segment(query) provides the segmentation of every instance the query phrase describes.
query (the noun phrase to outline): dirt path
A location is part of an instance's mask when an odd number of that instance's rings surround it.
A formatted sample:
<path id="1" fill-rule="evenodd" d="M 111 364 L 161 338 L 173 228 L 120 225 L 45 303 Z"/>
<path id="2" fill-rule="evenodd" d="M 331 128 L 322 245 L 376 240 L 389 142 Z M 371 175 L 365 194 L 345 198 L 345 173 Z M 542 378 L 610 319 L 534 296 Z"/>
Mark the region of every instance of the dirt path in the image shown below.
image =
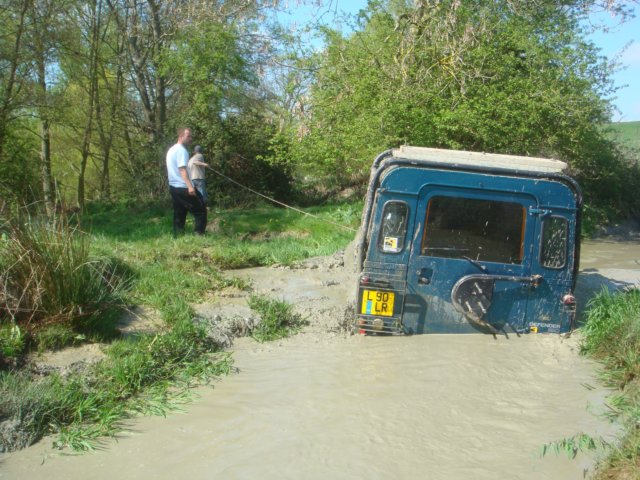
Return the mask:
<path id="1" fill-rule="evenodd" d="M 0 478 L 52 479 L 175 478 L 300 479 L 423 478 L 442 479 L 582 479 L 595 463 L 591 456 L 580 454 L 574 459 L 554 455 L 539 457 L 541 445 L 580 433 L 611 438 L 613 427 L 593 414 L 602 411 L 606 391 L 597 385 L 594 365 L 577 353 L 579 341 L 576 335 L 566 339 L 553 335 L 494 337 L 479 335 L 428 335 L 393 338 L 349 336 L 342 330 L 345 300 L 354 294 L 353 275 L 337 256 L 309 261 L 302 268 L 260 268 L 236 273 L 251 280 L 259 291 L 292 302 L 312 323 L 298 336 L 265 346 L 244 338 L 236 341 L 233 348 L 238 373 L 198 392 L 201 398 L 185 408 L 185 413 L 162 418 L 137 418 L 117 442 L 107 441 L 104 450 L 80 456 L 52 451 L 48 440 L 20 452 L 0 456 Z M 640 243 L 599 241 L 584 244 L 579 294 L 581 300 L 604 284 L 617 287 L 640 282 Z M 242 293 L 230 292 L 213 303 L 197 307 L 202 317 L 249 315 Z"/>

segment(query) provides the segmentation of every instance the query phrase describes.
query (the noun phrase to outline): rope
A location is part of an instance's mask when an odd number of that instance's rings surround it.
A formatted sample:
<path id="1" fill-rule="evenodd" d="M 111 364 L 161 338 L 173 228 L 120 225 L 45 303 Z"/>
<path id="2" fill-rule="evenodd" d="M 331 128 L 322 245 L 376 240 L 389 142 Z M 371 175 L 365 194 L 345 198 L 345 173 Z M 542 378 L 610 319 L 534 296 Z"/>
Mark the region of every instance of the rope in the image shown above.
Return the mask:
<path id="1" fill-rule="evenodd" d="M 207 165 L 208 170 L 209 169 L 218 175 L 235 184 L 240 187 L 250 191 L 251 192 L 272 202 L 290 209 L 302 214 L 316 219 L 322 222 L 330 224 L 344 229 L 353 232 L 357 232 L 357 230 L 350 227 L 333 222 L 329 220 L 324 219 L 318 216 L 304 211 L 269 197 L 246 186 L 241 184 L 211 167 L 212 166 Z"/>

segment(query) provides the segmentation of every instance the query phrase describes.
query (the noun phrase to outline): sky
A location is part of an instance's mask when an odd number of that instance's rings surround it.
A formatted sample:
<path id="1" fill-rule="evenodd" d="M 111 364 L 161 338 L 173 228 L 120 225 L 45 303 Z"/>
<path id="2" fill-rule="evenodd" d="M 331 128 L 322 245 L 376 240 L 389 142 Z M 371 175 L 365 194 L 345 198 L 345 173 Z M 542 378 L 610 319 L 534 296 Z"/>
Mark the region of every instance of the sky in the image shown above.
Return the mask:
<path id="1" fill-rule="evenodd" d="M 619 19 L 613 18 L 606 12 L 593 17 L 593 24 L 604 24 L 610 27 L 609 33 L 599 32 L 593 34 L 589 37 L 600 50 L 602 55 L 610 60 L 617 59 L 621 65 L 621 69 L 612 76 L 615 85 L 620 88 L 615 94 L 613 103 L 618 111 L 614 112 L 612 120 L 616 122 L 640 121 L 640 11 L 636 10 L 637 17 L 620 25 Z M 323 14 L 322 20 L 329 22 L 331 18 L 336 18 L 338 13 L 354 14 L 366 6 L 368 0 L 325 0 L 324 4 L 329 6 L 324 8 L 319 12 Z M 310 20 L 319 9 L 309 6 L 309 2 L 290 0 L 289 5 L 292 10 L 291 21 L 295 23 L 302 23 Z"/>
<path id="2" fill-rule="evenodd" d="M 601 53 L 611 59 L 618 58 L 624 68 L 613 76 L 616 86 L 623 87 L 616 93 L 617 99 L 613 102 L 620 111 L 614 115 L 613 121 L 640 121 L 640 10 L 638 16 L 622 25 L 616 26 L 617 20 L 612 18 L 608 15 L 600 15 L 598 19 L 613 25 L 608 33 L 597 33 L 590 36 L 595 45 L 601 49 Z"/>

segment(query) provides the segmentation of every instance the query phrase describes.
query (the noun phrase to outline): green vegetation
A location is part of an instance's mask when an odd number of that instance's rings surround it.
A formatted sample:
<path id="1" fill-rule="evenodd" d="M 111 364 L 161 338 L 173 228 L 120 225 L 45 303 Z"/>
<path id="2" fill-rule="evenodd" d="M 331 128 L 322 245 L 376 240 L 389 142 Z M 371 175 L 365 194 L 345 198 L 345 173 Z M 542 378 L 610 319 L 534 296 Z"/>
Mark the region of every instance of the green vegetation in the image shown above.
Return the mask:
<path id="1" fill-rule="evenodd" d="M 362 206 L 361 202 L 309 208 L 305 210 L 319 218 L 310 217 L 288 209 L 265 206 L 259 206 L 249 209 L 211 210 L 209 214 L 210 231 L 205 238 L 189 235 L 176 239 L 170 238 L 172 208 L 159 206 L 130 208 L 120 205 L 89 212 L 83 219 L 83 226 L 92 232 L 95 250 L 104 255 L 116 255 L 133 270 L 138 278 L 133 287 L 132 295 L 138 302 L 162 310 L 166 299 L 170 298 L 186 302 L 195 302 L 207 292 L 213 292 L 233 281 L 224 277 L 220 270 L 275 264 L 287 265 L 309 257 L 331 254 L 343 247 L 353 238 L 359 222 Z M 324 221 L 337 223 L 351 229 L 342 229 Z M 192 229 L 189 217 L 186 230 Z"/>
<path id="2" fill-rule="evenodd" d="M 101 437 L 116 434 L 123 419 L 137 413 L 162 414 L 189 399 L 188 388 L 229 371 L 232 359 L 208 338 L 204 327 L 195 324 L 192 304 L 226 286 L 248 289 L 247 283 L 223 275 L 222 268 L 291 263 L 312 256 L 334 253 L 354 238 L 352 229 L 358 225 L 362 204 L 327 205 L 308 209 L 316 218 L 285 209 L 262 206 L 249 210 L 219 210 L 211 213 L 213 232 L 204 237 L 189 235 L 176 239 L 171 236 L 171 209 L 162 205 L 89 205 L 85 214 L 74 225 L 62 217 L 55 217 L 55 222 L 45 221 L 46 217 L 31 217 L 28 222 L 8 221 L 0 248 L 3 265 L 11 266 L 1 278 L 2 294 L 0 306 L 0 418 L 12 421 L 15 435 L 0 436 L 0 448 L 19 449 L 50 433 L 58 433 L 57 445 L 83 450 L 93 448 Z M 17 368 L 28 350 L 47 350 L 99 340 L 106 345 L 106 358 L 82 373 L 54 374 L 34 378 Z M 253 296 L 250 304 L 262 317 L 262 323 L 251 333 L 257 341 L 267 341 L 293 334 L 305 323 L 286 302 Z M 165 322 L 159 333 L 116 339 L 115 323 L 122 308 L 133 303 L 155 309 Z M 83 282 L 91 295 L 81 296 Z M 39 293 L 19 297 L 15 292 L 32 292 Z M 42 291 L 32 285 L 45 285 L 54 285 Z M 344 225 L 345 230 L 323 221 Z"/>
<path id="3" fill-rule="evenodd" d="M 330 28 L 323 30 L 326 48 L 312 60 L 317 70 L 309 92 L 314 113 L 284 132 L 277 159 L 288 159 L 302 171 L 334 177 L 337 183 L 346 185 L 366 175 L 372 158 L 379 152 L 402 144 L 558 158 L 566 162 L 582 187 L 586 202 L 596 210 L 602 205 L 612 206 L 614 219 L 640 210 L 636 192 L 640 184 L 640 171 L 619 146 L 600 127 L 609 121 L 611 107 L 605 99 L 611 90 L 612 66 L 602 60 L 595 46 L 589 42 L 580 26 L 587 4 L 539 2 L 443 2 L 439 3 L 390 1 L 370 2 L 358 19 L 358 29 L 346 35 Z"/>
<path id="4" fill-rule="evenodd" d="M 589 356 L 604 364 L 600 375 L 606 385 L 615 390 L 608 400 L 609 411 L 608 416 L 620 423 L 623 428 L 621 439 L 614 443 L 582 433 L 542 446 L 540 454 L 544 455 L 548 452 L 563 453 L 572 458 L 580 451 L 596 450 L 605 452 L 606 456 L 598 465 L 594 479 L 599 480 L 640 478 L 640 386 L 640 290 L 636 289 L 614 293 L 605 289 L 589 301 L 586 323 L 581 328 L 582 338 L 581 353 Z"/>
<path id="5" fill-rule="evenodd" d="M 251 335 L 256 341 L 263 342 L 277 340 L 291 335 L 299 331 L 307 322 L 298 314 L 293 311 L 293 306 L 283 301 L 273 299 L 263 296 L 254 296 L 250 296 L 248 304 L 251 308 L 260 314 L 261 320 L 257 327 L 252 330 Z"/>
<path id="6" fill-rule="evenodd" d="M 0 438 L 4 448 L 23 448 L 49 433 L 59 433 L 58 447 L 67 446 L 77 450 L 92 449 L 100 437 L 109 436 L 119 431 L 119 424 L 125 418 L 136 413 L 163 413 L 176 407 L 179 400 L 184 400 L 188 394 L 187 389 L 197 383 L 203 383 L 215 376 L 228 373 L 232 361 L 228 354 L 211 355 L 217 349 L 208 342 L 205 332 L 189 322 L 182 322 L 166 333 L 116 341 L 107 350 L 107 358 L 82 374 L 72 374 L 64 379 L 57 373 L 37 380 L 21 372 L 0 372 L 0 413 L 2 418 L 10 418 L 20 426 L 21 435 L 16 438 Z"/>
<path id="7" fill-rule="evenodd" d="M 634 122 L 626 122 L 610 123 L 606 125 L 608 135 L 613 140 L 619 143 L 626 148 L 632 150 L 633 154 L 635 154 L 635 158 L 640 161 L 640 156 L 638 155 L 640 151 L 640 121 L 636 121 Z"/>
<path id="8" fill-rule="evenodd" d="M 3 267 L 3 274 L 0 278 L 0 313 L 11 321 L 12 331 L 19 329 L 36 341 L 41 333 L 51 339 L 53 332 L 50 325 L 57 324 L 60 335 L 65 328 L 80 335 L 89 334 L 107 337 L 114 334 L 113 322 L 109 322 L 124 305 L 123 295 L 130 280 L 115 261 L 90 255 L 89 237 L 78 229 L 70 225 L 64 214 L 51 217 L 26 215 L 14 217 L 5 223 L 6 237 L 0 246 L 0 263 Z"/>
<path id="9" fill-rule="evenodd" d="M 611 446 L 608 457 L 600 466 L 596 478 L 601 479 L 626 478 L 640 478 L 640 392 L 640 291 L 636 289 L 614 294 L 605 289 L 590 301 L 586 324 L 582 330 L 584 337 L 582 348 L 583 353 L 602 362 L 604 366 L 602 377 L 608 386 L 616 389 L 616 393 L 610 398 L 611 416 L 617 419 L 624 427 L 624 434 L 620 445 Z"/>
<path id="10" fill-rule="evenodd" d="M 378 0 L 369 2 L 349 24 L 351 28 L 337 30 L 327 2 L 318 2 L 319 22 L 308 26 L 311 34 L 324 39 L 320 50 L 278 23 L 282 2 L 249 2 L 238 0 L 187 2 L 185 7 L 128 0 L 97 2 L 74 0 L 35 5 L 25 0 L 8 0 L 0 15 L 6 34 L 0 38 L 0 191 L 7 204 L 43 203 L 49 215 L 61 208 L 84 210 L 91 201 L 158 200 L 167 196 L 163 155 L 176 138 L 176 127 L 189 126 L 212 167 L 246 186 L 283 201 L 327 200 L 337 188 L 361 188 L 375 154 L 402 144 L 560 158 L 568 162 L 594 212 L 609 204 L 615 218 L 640 211 L 637 194 L 640 180 L 637 164 L 603 126 L 610 122 L 616 88 L 611 80 L 616 65 L 607 61 L 588 37 L 589 15 L 604 9 L 622 21 L 634 15 L 636 6 L 625 1 L 573 0 L 563 2 L 512 0 L 470 1 Z M 247 204 L 231 182 L 209 173 L 212 203 L 223 208 Z M 634 138 L 634 130 L 623 133 L 622 142 Z"/>
<path id="11" fill-rule="evenodd" d="M 574 458 L 580 452 L 591 451 L 606 448 L 610 446 L 607 442 L 600 438 L 596 439 L 584 433 L 580 433 L 568 438 L 546 444 L 541 447 L 541 456 L 545 455 L 549 452 L 555 453 L 556 455 L 563 454 L 570 458 Z"/>

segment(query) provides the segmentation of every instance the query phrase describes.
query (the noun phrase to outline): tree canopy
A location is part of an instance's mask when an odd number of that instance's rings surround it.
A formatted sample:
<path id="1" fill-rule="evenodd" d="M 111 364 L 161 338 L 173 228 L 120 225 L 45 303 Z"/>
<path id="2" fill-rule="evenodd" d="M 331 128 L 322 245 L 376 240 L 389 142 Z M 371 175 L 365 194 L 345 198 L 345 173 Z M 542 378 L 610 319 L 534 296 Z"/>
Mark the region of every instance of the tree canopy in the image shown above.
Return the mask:
<path id="1" fill-rule="evenodd" d="M 605 8 L 623 17 L 634 13 L 635 2 L 525 0 L 370 0 L 346 34 L 328 25 L 314 25 L 323 47 L 303 48 L 300 37 L 277 24 L 279 2 L 251 0 L 184 0 L 177 2 L 118 0 L 3 0 L 0 17 L 5 28 L 0 40 L 0 182 L 3 196 L 44 201 L 52 209 L 56 196 L 83 207 L 85 200 L 165 196 L 164 152 L 174 140 L 176 127 L 189 125 L 215 165 L 266 193 L 288 196 L 294 178 L 344 186 L 362 181 L 375 154 L 401 144 L 553 157 L 568 161 L 590 199 L 615 203 L 623 212 L 638 208 L 623 193 L 638 183 L 637 169 L 606 136 L 602 126 L 611 118 L 614 89 L 610 76 L 617 66 L 607 61 L 587 38 L 585 21 L 595 9 Z"/>

